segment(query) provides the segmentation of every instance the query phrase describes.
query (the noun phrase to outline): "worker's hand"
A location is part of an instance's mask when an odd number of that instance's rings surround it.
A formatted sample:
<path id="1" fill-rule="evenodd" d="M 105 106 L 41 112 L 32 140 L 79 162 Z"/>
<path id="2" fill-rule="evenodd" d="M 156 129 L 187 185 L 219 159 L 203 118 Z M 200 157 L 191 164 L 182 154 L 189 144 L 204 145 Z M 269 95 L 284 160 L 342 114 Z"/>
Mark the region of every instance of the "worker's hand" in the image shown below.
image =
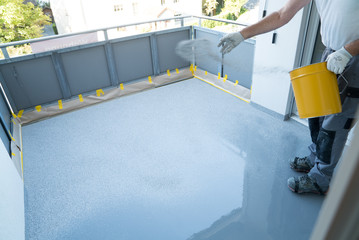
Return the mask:
<path id="1" fill-rule="evenodd" d="M 236 32 L 234 33 L 230 33 L 226 35 L 220 39 L 220 44 L 219 42 L 218 47 L 222 47 L 221 52 L 224 54 L 228 53 L 241 43 L 243 40 L 244 42 L 244 38 L 240 32 Z"/>
<path id="2" fill-rule="evenodd" d="M 336 74 L 341 74 L 344 70 L 348 63 L 352 57 L 352 56 L 343 46 L 342 48 L 334 52 L 327 57 L 327 68 L 328 70 L 333 72 Z"/>

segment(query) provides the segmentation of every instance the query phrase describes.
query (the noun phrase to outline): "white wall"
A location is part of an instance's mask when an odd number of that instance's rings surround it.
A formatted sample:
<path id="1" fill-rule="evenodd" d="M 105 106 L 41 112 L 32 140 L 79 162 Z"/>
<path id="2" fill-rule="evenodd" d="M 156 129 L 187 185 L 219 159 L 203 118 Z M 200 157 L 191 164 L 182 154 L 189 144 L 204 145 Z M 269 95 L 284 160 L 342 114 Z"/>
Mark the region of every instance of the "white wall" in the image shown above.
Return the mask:
<path id="1" fill-rule="evenodd" d="M 0 240 L 25 240 L 25 227 L 24 204 L 24 199 L 23 182 L 15 167 L 6 150 L 3 144 L 0 142 Z"/>
<path id="2" fill-rule="evenodd" d="M 272 32 L 257 36 L 256 41 L 256 45 L 254 61 L 254 67 L 251 102 L 257 104 L 282 115 L 285 115 L 287 107 L 291 84 L 290 82 L 289 71 L 293 70 L 295 60 L 299 34 L 303 11 L 302 9 L 288 24 L 275 31 L 277 34 L 277 40 L 275 44 L 272 44 Z M 267 15 L 279 9 L 285 4 L 287 0 L 267 0 Z M 261 16 L 264 8 L 264 1 L 261 1 L 261 4 L 259 13 Z"/>
<path id="3" fill-rule="evenodd" d="M 189 14 L 201 15 L 202 11 L 202 0 L 180 0 L 176 3 L 171 0 L 167 0 L 165 5 L 161 5 L 161 0 L 105 0 L 101 1 L 89 0 L 50 0 L 52 10 L 59 34 L 63 34 L 68 33 L 84 31 L 92 29 L 107 27 L 148 20 L 157 18 L 163 9 L 168 8 L 182 13 Z M 123 7 L 123 11 L 114 11 L 114 5 L 120 5 Z M 137 10 L 135 14 L 133 4 L 137 4 Z"/>

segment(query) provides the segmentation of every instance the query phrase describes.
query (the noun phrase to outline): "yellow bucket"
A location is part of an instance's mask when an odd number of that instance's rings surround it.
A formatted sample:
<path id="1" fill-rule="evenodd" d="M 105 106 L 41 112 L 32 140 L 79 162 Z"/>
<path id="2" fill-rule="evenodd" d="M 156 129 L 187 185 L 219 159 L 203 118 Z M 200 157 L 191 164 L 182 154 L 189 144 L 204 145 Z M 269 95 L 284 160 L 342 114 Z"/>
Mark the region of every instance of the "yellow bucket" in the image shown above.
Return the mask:
<path id="1" fill-rule="evenodd" d="M 337 78 L 335 74 L 327 69 L 326 62 L 321 62 L 296 69 L 290 72 L 290 76 L 296 101 L 298 111 L 300 118 L 307 118 L 323 116 L 338 113 L 342 111 L 341 102 L 338 89 Z"/>

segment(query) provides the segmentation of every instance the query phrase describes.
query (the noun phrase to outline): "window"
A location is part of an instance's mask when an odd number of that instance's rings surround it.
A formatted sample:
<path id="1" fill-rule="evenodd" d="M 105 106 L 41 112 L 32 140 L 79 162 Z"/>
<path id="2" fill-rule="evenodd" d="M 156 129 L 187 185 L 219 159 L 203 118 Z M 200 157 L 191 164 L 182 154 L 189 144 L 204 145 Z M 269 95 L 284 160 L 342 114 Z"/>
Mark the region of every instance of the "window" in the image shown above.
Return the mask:
<path id="1" fill-rule="evenodd" d="M 165 4 L 165 0 L 161 0 L 161 5 L 164 5 Z"/>
<path id="2" fill-rule="evenodd" d="M 123 4 L 117 4 L 115 5 L 114 6 L 114 10 L 115 12 L 119 12 L 123 11 Z"/>

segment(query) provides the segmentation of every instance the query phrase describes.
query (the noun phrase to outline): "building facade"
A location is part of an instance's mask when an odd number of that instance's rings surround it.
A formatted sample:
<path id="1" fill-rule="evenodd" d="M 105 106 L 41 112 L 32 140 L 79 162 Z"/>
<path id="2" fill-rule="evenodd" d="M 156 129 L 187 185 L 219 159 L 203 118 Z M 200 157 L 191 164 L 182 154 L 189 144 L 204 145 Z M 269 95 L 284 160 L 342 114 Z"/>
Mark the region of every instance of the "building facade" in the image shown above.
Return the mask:
<path id="1" fill-rule="evenodd" d="M 184 14 L 201 15 L 202 11 L 202 0 L 104 0 L 100 2 L 91 0 L 90 1 L 78 0 L 50 0 L 52 10 L 59 34 L 62 34 L 76 32 L 105 27 L 121 25 L 136 22 L 144 21 L 158 18 L 171 17 Z M 166 15 L 162 13 L 166 11 Z"/>

